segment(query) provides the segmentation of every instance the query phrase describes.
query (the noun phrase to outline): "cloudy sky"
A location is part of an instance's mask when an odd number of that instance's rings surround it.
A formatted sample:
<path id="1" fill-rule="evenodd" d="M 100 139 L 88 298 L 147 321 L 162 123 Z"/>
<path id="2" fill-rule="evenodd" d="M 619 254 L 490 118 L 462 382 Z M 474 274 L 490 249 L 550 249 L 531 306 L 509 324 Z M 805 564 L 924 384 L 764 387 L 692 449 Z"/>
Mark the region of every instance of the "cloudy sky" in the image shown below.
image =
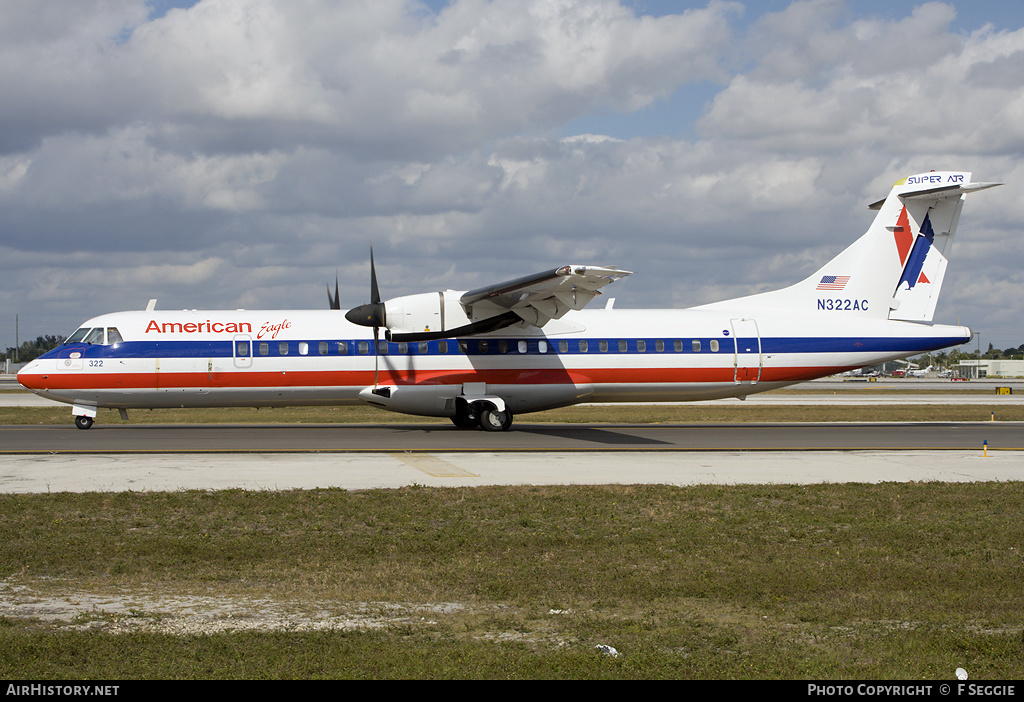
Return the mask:
<path id="1" fill-rule="evenodd" d="M 865 208 L 904 176 L 933 169 L 972 170 L 975 180 L 1008 184 L 970 198 L 965 206 L 936 321 L 968 324 L 999 349 L 1024 343 L 1024 201 L 1024 3 L 956 0 L 925 3 L 872 0 L 658 2 L 654 0 L 294 0 L 284 1 L 0 0 L 0 347 L 14 346 L 16 314 L 22 341 L 40 334 L 68 334 L 88 316 L 142 307 L 153 297 L 161 308 L 327 308 L 325 285 L 339 275 L 343 308 L 367 301 L 371 241 L 383 297 L 447 288 L 466 289 L 569 263 L 612 264 L 636 272 L 610 289 L 620 307 L 683 307 L 782 286 L 803 278 L 865 231 L 873 214 Z"/>

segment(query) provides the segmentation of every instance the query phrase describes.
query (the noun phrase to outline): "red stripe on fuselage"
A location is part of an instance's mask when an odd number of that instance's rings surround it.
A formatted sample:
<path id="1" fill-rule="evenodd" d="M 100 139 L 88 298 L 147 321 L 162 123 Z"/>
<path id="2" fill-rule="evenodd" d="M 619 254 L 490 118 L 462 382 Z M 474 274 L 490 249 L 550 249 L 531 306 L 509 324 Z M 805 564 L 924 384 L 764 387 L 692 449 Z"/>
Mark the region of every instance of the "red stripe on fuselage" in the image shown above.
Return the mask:
<path id="1" fill-rule="evenodd" d="M 74 373 L 65 371 L 19 376 L 19 381 L 28 388 L 44 390 L 208 388 L 298 387 L 366 387 L 374 384 L 374 371 L 275 371 L 124 373 Z M 514 369 L 421 370 L 397 372 L 382 369 L 377 376 L 377 383 L 383 385 L 453 385 L 472 382 L 483 382 L 494 385 L 597 384 L 635 385 L 685 383 L 727 383 L 735 380 L 735 370 L 732 366 L 723 368 L 666 368 Z M 802 366 L 761 369 L 760 382 L 781 382 L 807 380 L 847 370 L 848 366 Z"/>

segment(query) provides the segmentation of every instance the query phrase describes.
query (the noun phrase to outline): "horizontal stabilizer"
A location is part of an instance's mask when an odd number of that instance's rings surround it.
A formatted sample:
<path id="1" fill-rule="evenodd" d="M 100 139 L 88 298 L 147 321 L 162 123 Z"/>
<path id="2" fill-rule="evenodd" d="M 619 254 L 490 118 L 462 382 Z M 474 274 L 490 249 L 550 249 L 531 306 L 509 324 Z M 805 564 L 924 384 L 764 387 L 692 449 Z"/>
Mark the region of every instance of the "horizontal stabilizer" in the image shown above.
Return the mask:
<path id="1" fill-rule="evenodd" d="M 934 200 L 940 200 L 958 198 L 963 195 L 1003 185 L 1003 182 L 986 182 L 984 183 L 968 183 L 960 185 L 946 186 L 915 191 L 899 194 L 899 198 L 904 201 L 925 199 Z M 883 199 L 869 205 L 869 210 L 879 210 L 887 200 Z"/>

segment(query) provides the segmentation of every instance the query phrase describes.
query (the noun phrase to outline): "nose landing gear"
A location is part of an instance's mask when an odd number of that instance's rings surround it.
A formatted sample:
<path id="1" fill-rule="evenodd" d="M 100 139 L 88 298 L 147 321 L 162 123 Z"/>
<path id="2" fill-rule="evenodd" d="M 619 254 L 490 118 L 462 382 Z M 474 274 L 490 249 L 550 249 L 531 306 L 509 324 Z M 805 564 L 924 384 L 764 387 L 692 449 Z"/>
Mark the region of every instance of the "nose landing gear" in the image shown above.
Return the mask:
<path id="1" fill-rule="evenodd" d="M 72 405 L 72 413 L 74 417 L 75 426 L 81 430 L 86 430 L 92 427 L 97 413 L 96 407 L 88 405 Z"/>

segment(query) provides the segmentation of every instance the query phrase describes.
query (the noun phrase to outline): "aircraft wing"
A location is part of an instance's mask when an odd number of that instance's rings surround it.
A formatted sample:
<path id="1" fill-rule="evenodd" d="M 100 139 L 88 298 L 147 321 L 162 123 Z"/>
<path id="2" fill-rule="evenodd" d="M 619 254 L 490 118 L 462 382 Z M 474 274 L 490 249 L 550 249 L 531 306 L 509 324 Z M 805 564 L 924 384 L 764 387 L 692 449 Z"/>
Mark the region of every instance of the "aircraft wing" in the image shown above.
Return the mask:
<path id="1" fill-rule="evenodd" d="M 469 291 L 460 296 L 460 301 L 470 319 L 478 319 L 511 312 L 530 325 L 541 327 L 551 320 L 560 318 L 570 310 L 580 310 L 600 293 L 599 289 L 632 273 L 611 266 L 605 267 L 570 265 Z"/>

